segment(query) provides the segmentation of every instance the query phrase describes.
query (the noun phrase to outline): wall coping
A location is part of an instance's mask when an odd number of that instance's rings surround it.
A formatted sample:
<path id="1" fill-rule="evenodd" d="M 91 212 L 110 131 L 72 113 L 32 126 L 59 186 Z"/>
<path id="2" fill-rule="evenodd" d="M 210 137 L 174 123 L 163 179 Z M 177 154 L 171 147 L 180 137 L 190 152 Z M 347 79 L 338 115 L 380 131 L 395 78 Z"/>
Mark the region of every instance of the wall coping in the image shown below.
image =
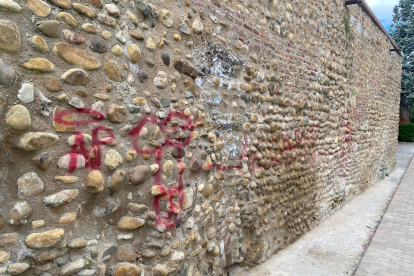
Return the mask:
<path id="1" fill-rule="evenodd" d="M 369 15 L 371 19 L 383 32 L 388 38 L 394 47 L 394 49 L 399 50 L 398 52 L 401 56 L 402 54 L 401 50 L 395 41 L 389 33 L 378 19 L 365 0 L 362 0 L 362 3 L 360 3 L 362 7 L 363 10 Z"/>

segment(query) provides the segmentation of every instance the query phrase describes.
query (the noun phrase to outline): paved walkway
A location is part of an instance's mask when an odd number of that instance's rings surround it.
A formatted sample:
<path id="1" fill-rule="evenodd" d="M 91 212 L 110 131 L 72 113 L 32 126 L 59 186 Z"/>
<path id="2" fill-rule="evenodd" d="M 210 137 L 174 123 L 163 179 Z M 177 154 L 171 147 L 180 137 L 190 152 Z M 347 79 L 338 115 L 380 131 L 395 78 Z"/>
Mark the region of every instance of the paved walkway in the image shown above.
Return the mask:
<path id="1" fill-rule="evenodd" d="M 414 158 L 410 164 L 388 208 L 359 266 L 355 276 L 397 276 L 414 275 Z"/>
<path id="2" fill-rule="evenodd" d="M 236 266 L 230 269 L 229 276 L 332 276 L 353 275 L 374 233 L 374 230 L 381 220 L 392 197 L 414 154 L 414 143 L 400 143 L 397 152 L 397 168 L 391 175 L 373 186 L 350 202 L 339 211 L 303 237 L 262 264 L 249 270 Z M 408 193 L 404 183 L 396 197 L 397 201 L 403 201 L 397 206 L 390 206 L 389 212 L 400 212 L 399 216 L 395 216 L 401 226 L 392 226 L 392 230 L 387 228 L 388 234 L 383 234 L 382 230 L 378 230 L 375 240 L 378 234 L 383 245 L 386 239 L 388 245 L 381 247 L 389 253 L 374 253 L 370 254 L 371 246 L 358 271 L 358 276 L 365 275 L 414 275 L 414 268 L 411 274 L 379 274 L 372 267 L 380 262 L 385 262 L 386 256 L 393 257 L 401 248 L 408 249 L 413 252 L 404 255 L 402 250 L 397 253 L 403 258 L 405 263 L 402 268 L 407 268 L 414 264 L 414 220 L 412 223 L 408 221 L 412 213 L 414 217 L 414 200 L 409 203 L 409 198 L 414 196 L 414 188 L 412 193 Z M 412 169 L 403 180 L 414 179 L 414 163 L 411 163 Z M 396 235 L 406 235 L 411 234 L 410 238 L 404 239 Z M 403 194 L 407 194 L 405 199 L 399 199 Z M 383 255 L 383 259 L 379 260 L 378 255 Z M 399 268 L 399 264 L 389 264 Z M 400 245 L 396 242 L 403 242 L 405 245 Z M 370 266 L 365 266 L 365 260 Z"/>

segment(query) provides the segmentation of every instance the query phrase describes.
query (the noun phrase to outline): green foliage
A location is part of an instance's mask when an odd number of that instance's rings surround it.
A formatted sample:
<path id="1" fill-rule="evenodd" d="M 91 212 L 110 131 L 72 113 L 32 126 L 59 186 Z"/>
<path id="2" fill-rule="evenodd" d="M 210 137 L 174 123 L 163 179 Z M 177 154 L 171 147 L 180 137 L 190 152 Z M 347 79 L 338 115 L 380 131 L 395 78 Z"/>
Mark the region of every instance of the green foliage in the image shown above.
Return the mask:
<path id="1" fill-rule="evenodd" d="M 414 122 L 414 105 L 411 106 L 411 110 L 410 117 L 409 118 L 410 122 Z"/>
<path id="2" fill-rule="evenodd" d="M 343 11 L 343 17 L 345 29 L 346 36 L 347 40 L 352 40 L 354 35 L 352 27 L 351 28 L 350 15 L 349 16 L 348 11 L 346 7 Z"/>
<path id="3" fill-rule="evenodd" d="M 342 24 L 337 24 L 335 27 L 338 31 L 342 29 Z"/>
<path id="4" fill-rule="evenodd" d="M 411 104 L 414 100 L 414 0 L 400 0 L 399 4 L 394 7 L 393 22 L 391 25 L 391 35 L 402 50 L 403 58 L 401 93 L 401 104 L 407 106 Z"/>
<path id="5" fill-rule="evenodd" d="M 399 141 L 408 142 L 414 142 L 414 123 L 410 123 L 408 124 L 400 124 L 399 127 L 399 134 L 398 139 Z"/>

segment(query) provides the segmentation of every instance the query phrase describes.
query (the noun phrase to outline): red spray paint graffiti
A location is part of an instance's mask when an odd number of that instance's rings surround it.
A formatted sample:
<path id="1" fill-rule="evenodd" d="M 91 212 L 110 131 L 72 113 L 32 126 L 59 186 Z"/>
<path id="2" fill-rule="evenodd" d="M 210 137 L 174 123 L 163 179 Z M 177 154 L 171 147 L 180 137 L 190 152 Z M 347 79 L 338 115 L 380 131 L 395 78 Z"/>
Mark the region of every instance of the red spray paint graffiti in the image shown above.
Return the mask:
<path id="1" fill-rule="evenodd" d="M 92 149 L 90 153 L 85 146 L 85 140 L 84 134 L 78 131 L 75 135 L 75 140 L 73 144 L 69 153 L 70 157 L 69 166 L 69 172 L 73 172 L 77 167 L 78 155 L 82 155 L 85 159 L 85 167 L 89 167 L 95 170 L 99 169 L 101 165 L 101 146 L 105 145 L 112 142 L 114 138 L 112 131 L 104 126 L 97 126 L 92 129 L 92 138 L 91 145 Z M 74 110 L 65 110 L 58 112 L 54 114 L 54 119 L 58 124 L 67 125 L 83 126 L 97 123 L 104 119 L 104 115 L 97 111 L 85 108 Z M 73 114 L 74 112 L 81 114 L 89 114 L 98 119 L 93 119 L 81 121 L 69 121 L 64 119 L 65 116 Z M 110 139 L 102 140 L 99 139 L 99 132 L 104 132 L 109 135 Z"/>
<path id="2" fill-rule="evenodd" d="M 164 148 L 174 148 L 185 149 L 191 143 L 195 128 L 204 124 L 200 121 L 195 123 L 180 111 L 172 111 L 167 114 L 165 118 L 160 119 L 153 115 L 143 118 L 129 133 L 130 140 L 136 152 L 141 155 L 155 155 L 155 162 L 161 168 L 163 152 Z M 288 133 L 282 136 L 279 132 L 279 140 L 284 151 L 279 155 L 272 154 L 270 158 L 270 164 L 260 165 L 255 164 L 261 157 L 257 155 L 245 154 L 249 144 L 247 137 L 243 138 L 244 143 L 239 157 L 237 165 L 224 166 L 219 163 L 210 165 L 208 169 L 215 169 L 219 171 L 224 171 L 234 169 L 242 169 L 242 163 L 243 159 L 252 161 L 247 165 L 250 172 L 262 168 L 266 169 L 272 166 L 282 166 L 284 157 L 283 152 L 290 152 L 290 165 L 300 157 L 311 159 L 315 162 L 318 156 L 334 155 L 340 152 L 345 155 L 345 146 L 333 153 L 315 152 L 312 156 L 306 155 L 304 151 L 299 149 L 303 145 L 311 148 L 317 146 L 314 140 L 319 137 L 314 132 L 312 127 L 304 132 L 296 129 L 294 141 L 290 140 Z M 178 183 L 166 188 L 163 183 L 160 169 L 154 175 L 153 184 L 160 191 L 154 198 L 153 206 L 156 214 L 156 226 L 160 228 L 171 229 L 179 225 L 184 198 L 184 187 L 183 176 L 186 166 L 182 161 L 182 155 L 176 155 L 178 171 Z M 77 166 L 77 156 L 82 155 L 86 161 L 85 166 L 95 170 L 101 167 L 101 147 L 113 141 L 114 137 L 112 131 L 104 126 L 96 126 L 92 130 L 91 152 L 86 148 L 84 134 L 78 131 L 75 135 L 75 140 L 69 153 L 71 157 L 69 165 L 69 172 L 73 172 Z M 72 111 L 66 110 L 54 114 L 54 120 L 58 123 L 64 125 L 84 126 L 98 123 L 104 119 L 104 115 L 99 112 L 85 108 Z M 151 150 L 144 150 L 138 147 L 142 131 L 148 123 L 157 125 L 166 139 L 163 143 Z M 343 136 L 339 139 L 348 145 L 348 151 L 352 154 L 353 149 L 350 123 L 347 122 Z M 92 115 L 95 119 L 79 121 L 68 121 L 63 117 L 75 113 Z M 160 200 L 167 200 L 167 213 L 161 211 Z M 109 139 L 99 139 L 99 132 L 109 134 Z M 303 138 L 305 132 L 309 134 L 307 139 Z M 271 143 L 277 143 L 273 138 Z"/>
<path id="3" fill-rule="evenodd" d="M 151 116 L 143 118 L 138 125 L 133 128 L 130 133 L 131 141 L 135 151 L 139 154 L 151 155 L 155 154 L 155 161 L 160 168 L 164 148 L 186 148 L 190 143 L 192 139 L 195 127 L 204 125 L 201 121 L 194 124 L 191 119 L 185 116 L 183 112 L 179 111 L 173 111 L 168 113 L 164 119 L 160 119 L 155 116 Z M 184 195 L 184 189 L 183 176 L 186 166 L 182 163 L 181 158 L 184 156 L 177 156 L 178 176 L 178 183 L 172 186 L 167 189 L 162 185 L 161 172 L 159 171 L 154 174 L 154 184 L 162 191 L 160 195 L 155 196 L 153 205 L 157 218 L 156 225 L 160 228 L 165 228 L 169 229 L 175 227 L 180 220 L 180 211 L 183 205 Z M 141 132 L 147 123 L 156 124 L 160 128 L 161 133 L 165 134 L 165 142 L 156 148 L 151 150 L 141 150 L 138 145 Z M 164 199 L 168 200 L 167 206 L 168 212 L 166 217 L 162 215 L 160 208 L 160 199 Z M 181 136 L 177 136 L 178 132 L 183 133 L 188 130 L 188 134 Z M 181 121 L 181 123 L 175 122 L 174 125 L 170 123 L 177 118 Z M 178 216 L 175 221 L 173 218 L 174 213 Z M 178 199 L 178 203 L 173 200 L 176 198 Z"/>

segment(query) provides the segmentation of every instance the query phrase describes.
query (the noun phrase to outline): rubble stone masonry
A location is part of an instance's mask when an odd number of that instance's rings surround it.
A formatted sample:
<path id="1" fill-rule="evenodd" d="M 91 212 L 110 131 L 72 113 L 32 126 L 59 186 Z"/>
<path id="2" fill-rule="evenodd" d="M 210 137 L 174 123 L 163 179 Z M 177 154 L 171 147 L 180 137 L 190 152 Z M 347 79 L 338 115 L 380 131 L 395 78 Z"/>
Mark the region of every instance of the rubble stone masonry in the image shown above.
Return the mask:
<path id="1" fill-rule="evenodd" d="M 254 267 L 302 236 L 394 169 L 398 130 L 401 69 L 401 53 L 389 50 L 397 47 L 364 4 L 347 5 L 339 0 L 119 0 L 0 0 L 0 254 L 0 275 L 65 275 L 95 276 L 178 275 L 189 276 L 226 275 L 228 267 L 235 264 Z"/>

